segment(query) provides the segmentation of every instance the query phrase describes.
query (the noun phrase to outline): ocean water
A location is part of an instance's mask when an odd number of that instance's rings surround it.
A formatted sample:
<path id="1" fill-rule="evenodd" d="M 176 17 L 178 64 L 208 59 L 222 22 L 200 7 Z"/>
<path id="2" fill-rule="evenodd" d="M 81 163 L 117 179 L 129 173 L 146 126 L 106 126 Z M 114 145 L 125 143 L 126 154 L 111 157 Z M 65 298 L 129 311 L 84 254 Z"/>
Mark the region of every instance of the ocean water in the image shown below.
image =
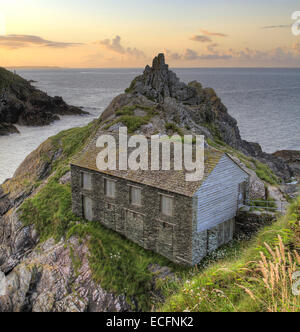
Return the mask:
<path id="1" fill-rule="evenodd" d="M 295 149 L 300 150 L 300 69 L 233 69 L 192 68 L 188 69 L 173 69 L 183 82 L 188 82 L 195 80 L 200 81 L 204 87 L 213 87 L 227 107 L 230 114 L 237 119 L 242 137 L 247 140 L 260 143 L 266 152 L 273 152 L 283 149 Z M 98 118 L 113 98 L 129 86 L 132 79 L 141 73 L 143 69 L 61 69 L 59 70 L 19 70 L 18 74 L 27 79 L 37 81 L 34 85 L 52 96 L 62 96 L 67 103 L 77 106 L 81 106 L 91 114 L 87 116 L 66 116 L 47 127 L 18 127 L 21 133 L 8 136 L 0 137 L 0 183 L 12 176 L 16 169 L 28 154 L 35 149 L 47 138 L 56 134 L 62 130 L 85 125 L 95 118 Z"/>

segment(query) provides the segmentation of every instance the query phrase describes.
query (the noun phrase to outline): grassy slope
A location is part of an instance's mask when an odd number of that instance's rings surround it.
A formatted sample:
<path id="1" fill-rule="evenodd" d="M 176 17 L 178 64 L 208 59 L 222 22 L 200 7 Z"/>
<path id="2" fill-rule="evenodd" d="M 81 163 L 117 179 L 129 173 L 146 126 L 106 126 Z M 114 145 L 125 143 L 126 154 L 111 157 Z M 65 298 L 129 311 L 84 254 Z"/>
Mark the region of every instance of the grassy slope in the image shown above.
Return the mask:
<path id="1" fill-rule="evenodd" d="M 103 227 L 99 223 L 87 222 L 73 215 L 71 209 L 71 191 L 70 184 L 63 185 L 59 183 L 59 179 L 69 170 L 69 160 L 86 142 L 97 126 L 97 122 L 83 128 L 77 128 L 65 131 L 51 138 L 52 147 L 63 148 L 63 156 L 55 162 L 52 175 L 45 186 L 32 198 L 25 201 L 22 206 L 21 220 L 25 225 L 34 224 L 41 237 L 41 242 L 53 236 L 57 241 L 63 237 L 67 238 L 74 235 L 79 237 L 88 244 L 90 251 L 90 264 L 94 278 L 104 289 L 117 294 L 126 295 L 128 301 L 132 303 L 134 309 L 143 310 L 149 310 L 153 305 L 153 299 L 150 294 L 153 289 L 153 275 L 148 268 L 150 264 L 159 264 L 163 266 L 168 266 L 180 273 L 186 269 L 176 267 L 166 259 L 149 251 L 143 249 L 116 233 Z M 158 288 L 164 286 L 163 282 Z"/>
<path id="2" fill-rule="evenodd" d="M 135 105 L 131 106 L 126 106 L 117 111 L 115 115 L 116 115 L 116 119 L 112 120 L 113 121 L 108 121 L 109 123 L 105 125 L 104 130 L 108 130 L 111 127 L 116 124 L 121 123 L 127 127 L 128 129 L 128 133 L 132 134 L 133 133 L 139 129 L 142 125 L 144 125 L 148 124 L 152 117 L 153 118 L 157 113 L 157 112 L 154 107 L 148 107 L 140 105 Z M 137 116 L 133 114 L 136 109 L 140 109 L 144 111 L 146 114 L 145 116 Z M 105 124 L 104 122 L 102 125 Z"/>
<path id="3" fill-rule="evenodd" d="M 9 71 L 5 69 L 0 67 L 0 94 L 3 88 L 4 89 L 10 89 L 12 86 L 18 88 L 28 88 L 29 85 L 27 81 L 18 75 L 16 75 Z"/>
<path id="4" fill-rule="evenodd" d="M 254 171 L 259 178 L 264 181 L 272 185 L 276 185 L 279 184 L 280 180 L 274 173 L 267 165 L 260 162 L 254 158 L 253 157 L 249 157 L 245 155 L 241 152 L 236 150 L 217 139 L 214 141 L 208 139 L 208 144 L 211 146 L 230 154 L 236 157 L 242 162 L 244 163 L 246 167 Z"/>
<path id="5" fill-rule="evenodd" d="M 89 137 L 101 125 L 98 120 L 85 127 L 72 129 L 61 133 L 49 139 L 49 149 L 63 150 L 62 156 L 53 164 L 52 175 L 47 182 L 34 197 L 26 200 L 22 206 L 22 221 L 26 224 L 34 224 L 41 236 L 42 241 L 53 236 L 56 240 L 74 235 L 79 236 L 83 241 L 87 241 L 90 251 L 90 263 L 94 278 L 104 288 L 117 294 L 125 294 L 129 301 L 136 299 L 139 310 L 148 310 L 155 305 L 151 293 L 153 286 L 153 274 L 149 271 L 148 266 L 155 263 L 169 267 L 184 281 L 192 279 L 201 286 L 208 287 L 209 291 L 213 291 L 215 285 L 231 293 L 229 300 L 240 303 L 239 308 L 247 308 L 248 300 L 244 293 L 235 286 L 240 270 L 250 258 L 257 257 L 257 246 L 265 239 L 272 243 L 277 233 L 281 233 L 286 242 L 291 240 L 291 230 L 287 229 L 286 221 L 281 221 L 260 235 L 251 247 L 247 242 L 237 242 L 220 249 L 212 256 L 207 258 L 202 264 L 207 270 L 200 272 L 201 267 L 192 269 L 176 267 L 168 261 L 160 256 L 145 250 L 127 240 L 118 234 L 96 223 L 87 222 L 73 215 L 71 209 L 71 189 L 69 184 L 65 185 L 60 184 L 59 180 L 69 169 L 69 159 L 85 145 Z M 168 302 L 163 309 L 168 310 L 192 310 L 195 304 L 194 299 L 186 294 L 186 285 L 167 281 L 157 283 L 156 287 L 167 296 L 176 293 Z M 218 305 L 212 308 L 208 303 L 204 303 L 196 310 L 213 310 L 228 311 L 234 309 L 228 302 L 218 299 Z M 224 254 L 228 259 L 227 263 L 214 263 Z M 234 272 L 227 273 L 218 271 L 223 265 Z M 132 110 L 121 110 L 128 115 L 132 114 Z M 36 186 L 41 184 L 36 182 Z"/>
<path id="6" fill-rule="evenodd" d="M 300 311 L 300 296 L 296 297 L 292 294 L 289 270 L 300 271 L 300 198 L 292 204 L 287 215 L 278 220 L 274 225 L 262 229 L 254 239 L 248 243 L 240 243 L 236 248 L 235 252 L 223 259 L 200 271 L 196 271 L 193 275 L 178 286 L 177 290 L 170 296 L 165 305 L 159 308 L 160 311 L 194 311 L 199 312 L 212 311 L 216 312 L 247 311 Z M 269 277 L 265 284 L 263 280 L 263 273 L 259 261 L 269 261 L 265 269 L 270 269 L 278 264 L 281 279 L 276 282 L 272 281 L 275 275 Z M 275 249 L 280 243 L 278 236 L 282 237 L 281 253 L 285 245 L 285 254 L 275 255 Z M 266 243 L 272 249 L 273 253 L 267 249 Z M 295 255 L 296 250 L 298 254 L 298 261 Z M 284 267 L 283 258 L 287 261 Z M 275 283 L 272 290 L 271 282 Z M 289 254 L 292 262 L 289 261 Z M 285 278 L 286 282 L 281 281 Z M 276 256 L 281 256 L 281 259 Z"/>

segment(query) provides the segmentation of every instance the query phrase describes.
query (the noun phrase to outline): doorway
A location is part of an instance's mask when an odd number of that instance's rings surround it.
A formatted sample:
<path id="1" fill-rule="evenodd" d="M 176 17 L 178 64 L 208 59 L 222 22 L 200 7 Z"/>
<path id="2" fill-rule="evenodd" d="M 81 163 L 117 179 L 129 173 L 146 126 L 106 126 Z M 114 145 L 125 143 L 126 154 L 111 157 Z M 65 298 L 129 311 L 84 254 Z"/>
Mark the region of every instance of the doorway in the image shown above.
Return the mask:
<path id="1" fill-rule="evenodd" d="M 83 196 L 83 209 L 84 219 L 88 220 L 89 221 L 93 221 L 94 214 L 93 213 L 93 200 L 86 196 Z"/>
<path id="2" fill-rule="evenodd" d="M 238 208 L 240 208 L 246 205 L 247 193 L 246 189 L 247 187 L 247 186 L 246 182 L 244 182 L 239 184 L 238 199 Z"/>

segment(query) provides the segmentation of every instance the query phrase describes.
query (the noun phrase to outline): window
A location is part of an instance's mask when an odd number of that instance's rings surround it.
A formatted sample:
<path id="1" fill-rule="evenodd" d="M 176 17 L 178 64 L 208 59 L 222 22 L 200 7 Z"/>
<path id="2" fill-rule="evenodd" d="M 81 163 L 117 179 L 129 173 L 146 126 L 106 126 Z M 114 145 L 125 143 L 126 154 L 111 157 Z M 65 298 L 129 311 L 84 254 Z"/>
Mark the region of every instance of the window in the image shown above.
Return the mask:
<path id="1" fill-rule="evenodd" d="M 116 182 L 113 180 L 105 179 L 105 195 L 110 198 L 115 198 L 116 194 Z"/>
<path id="2" fill-rule="evenodd" d="M 167 216 L 173 216 L 173 198 L 169 196 L 161 195 L 161 210 L 162 214 L 166 215 Z"/>
<path id="3" fill-rule="evenodd" d="M 83 189 L 88 190 L 92 190 L 92 174 L 88 173 L 82 173 L 82 185 Z"/>
<path id="4" fill-rule="evenodd" d="M 141 189 L 136 187 L 130 187 L 130 201 L 132 205 L 141 206 L 142 204 Z"/>

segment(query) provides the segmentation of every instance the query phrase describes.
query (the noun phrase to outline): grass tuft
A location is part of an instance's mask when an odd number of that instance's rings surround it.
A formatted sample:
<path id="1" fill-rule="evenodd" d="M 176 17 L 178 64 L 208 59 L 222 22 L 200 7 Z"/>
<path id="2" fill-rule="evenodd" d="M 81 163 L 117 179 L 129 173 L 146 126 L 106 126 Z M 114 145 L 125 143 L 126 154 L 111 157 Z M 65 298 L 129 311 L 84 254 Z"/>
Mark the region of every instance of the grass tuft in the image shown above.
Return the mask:
<path id="1" fill-rule="evenodd" d="M 173 311 L 180 312 L 184 311 L 203 312 L 239 312 L 248 311 L 252 312 L 275 311 L 300 311 L 300 296 L 296 297 L 292 294 L 290 278 L 292 271 L 300 271 L 300 263 L 296 258 L 300 251 L 299 239 L 300 229 L 300 198 L 290 206 L 288 214 L 272 225 L 262 229 L 253 240 L 247 244 L 243 243 L 234 256 L 227 256 L 204 270 L 197 271 L 182 283 L 178 285 L 178 290 L 173 293 L 159 311 Z M 275 269 L 281 269 L 280 276 L 277 280 L 272 280 Z M 281 263 L 277 262 L 272 253 L 278 253 L 277 257 L 281 256 Z"/>

